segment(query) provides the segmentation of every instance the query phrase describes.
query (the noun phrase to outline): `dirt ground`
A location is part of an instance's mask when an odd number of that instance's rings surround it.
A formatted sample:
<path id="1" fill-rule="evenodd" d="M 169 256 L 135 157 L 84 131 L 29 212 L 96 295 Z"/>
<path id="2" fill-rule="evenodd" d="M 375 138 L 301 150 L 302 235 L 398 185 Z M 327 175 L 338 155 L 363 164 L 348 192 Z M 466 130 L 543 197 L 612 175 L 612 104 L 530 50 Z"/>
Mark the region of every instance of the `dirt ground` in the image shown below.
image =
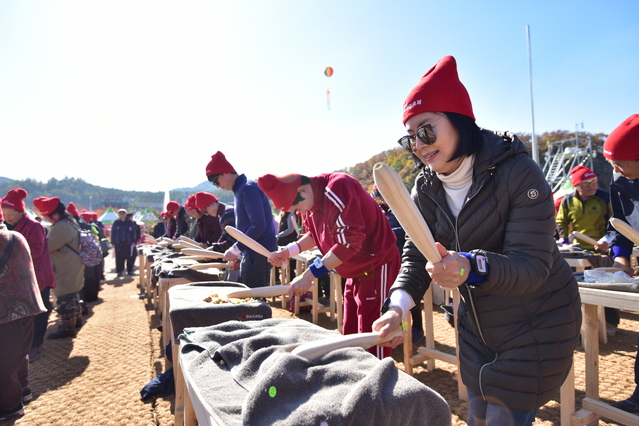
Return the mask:
<path id="1" fill-rule="evenodd" d="M 160 344 L 159 318 L 146 298 L 140 298 L 141 291 L 137 286 L 137 269 L 134 277 L 117 278 L 113 270 L 113 259 L 109 256 L 107 266 L 107 283 L 103 284 L 98 301 L 90 303 L 90 312 L 76 339 L 45 340 L 43 355 L 29 367 L 33 399 L 27 406 L 25 416 L 14 421 L 0 422 L 1 426 L 18 425 L 173 425 L 173 395 L 145 403 L 141 401 L 140 390 L 154 377 L 164 371 L 164 360 Z M 601 400 L 610 403 L 627 398 L 634 389 L 633 367 L 639 328 L 639 314 L 622 311 L 619 331 L 606 345 L 601 345 L 599 363 Z M 466 425 L 467 402 L 458 400 L 453 365 L 437 362 L 435 371 L 427 371 L 423 365 L 414 367 L 414 377 L 441 394 L 448 402 L 453 413 L 452 424 L 456 426 Z M 454 354 L 454 332 L 439 309 L 435 308 L 435 338 L 439 349 Z M 541 408 L 534 425 L 560 425 L 559 401 L 553 400 Z M 584 395 L 584 354 L 581 348 L 575 352 L 577 409 Z M 279 301 L 271 304 L 274 317 L 293 318 L 293 314 L 283 309 Z M 329 329 L 336 329 L 336 323 L 325 314 L 320 314 L 320 325 Z M 401 345 L 392 352 L 397 366 L 403 370 L 403 353 Z M 56 330 L 60 319 L 54 312 L 50 317 L 49 331 Z M 311 320 L 311 313 L 300 313 L 301 318 Z M 601 419 L 600 425 L 618 424 Z"/>

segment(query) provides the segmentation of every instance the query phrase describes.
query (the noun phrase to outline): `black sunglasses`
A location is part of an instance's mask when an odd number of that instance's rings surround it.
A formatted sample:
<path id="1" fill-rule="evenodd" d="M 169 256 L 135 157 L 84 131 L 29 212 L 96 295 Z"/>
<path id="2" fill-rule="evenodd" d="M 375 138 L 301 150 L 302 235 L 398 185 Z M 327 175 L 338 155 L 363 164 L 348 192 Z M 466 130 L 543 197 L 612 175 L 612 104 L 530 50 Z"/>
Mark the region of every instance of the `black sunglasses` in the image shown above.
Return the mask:
<path id="1" fill-rule="evenodd" d="M 398 143 L 406 150 L 410 152 L 414 152 L 416 148 L 416 138 L 418 138 L 423 144 L 427 145 L 431 145 L 436 142 L 436 136 L 433 130 L 433 125 L 448 116 L 445 115 L 440 118 L 434 121 L 433 123 L 427 124 L 417 129 L 416 135 L 410 135 L 404 136 L 398 140 Z"/>
<path id="2" fill-rule="evenodd" d="M 209 176 L 208 175 L 208 179 L 213 185 L 218 186 L 219 186 L 219 176 L 220 178 L 221 174 L 214 174 Z"/>

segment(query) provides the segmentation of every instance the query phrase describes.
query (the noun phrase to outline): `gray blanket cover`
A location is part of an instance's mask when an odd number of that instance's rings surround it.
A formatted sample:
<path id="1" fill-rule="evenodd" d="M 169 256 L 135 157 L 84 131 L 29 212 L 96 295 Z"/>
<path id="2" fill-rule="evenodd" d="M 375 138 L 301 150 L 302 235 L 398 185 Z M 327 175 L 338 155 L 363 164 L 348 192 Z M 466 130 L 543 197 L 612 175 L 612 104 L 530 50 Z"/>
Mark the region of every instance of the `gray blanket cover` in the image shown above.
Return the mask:
<path id="1" fill-rule="evenodd" d="M 302 320 L 292 319 L 269 319 L 249 322 L 230 321 L 215 326 L 196 328 L 186 328 L 181 336 L 181 364 L 185 375 L 194 388 L 199 399 L 218 425 L 307 425 L 311 426 L 366 425 L 394 426 L 399 425 L 451 425 L 451 412 L 447 403 L 438 393 L 397 369 L 391 357 L 380 361 L 362 348 L 348 348 L 336 350 L 312 362 L 290 353 L 300 343 L 335 336 L 337 332 L 327 330 Z"/>

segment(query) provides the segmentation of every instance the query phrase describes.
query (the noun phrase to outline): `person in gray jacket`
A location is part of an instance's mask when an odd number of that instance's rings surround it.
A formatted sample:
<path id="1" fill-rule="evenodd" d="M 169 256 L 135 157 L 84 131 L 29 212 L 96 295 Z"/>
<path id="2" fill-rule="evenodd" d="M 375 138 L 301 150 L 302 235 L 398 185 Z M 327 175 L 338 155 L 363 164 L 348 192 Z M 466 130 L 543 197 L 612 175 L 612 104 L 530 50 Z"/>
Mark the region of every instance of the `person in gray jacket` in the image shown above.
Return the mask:
<path id="1" fill-rule="evenodd" d="M 416 179 L 412 197 L 433 235 L 442 260 L 434 264 L 427 261 L 409 238 L 403 252 L 401 269 L 383 309 L 383 315 L 372 327 L 383 336 L 397 329 L 403 316 L 421 299 L 432 281 L 448 289 L 458 288 L 462 297 L 458 321 L 461 377 L 469 392 L 468 425 L 531 425 L 539 408 L 556 396 L 570 369 L 581 326 L 581 306 L 577 283 L 554 241 L 555 222 L 552 194 L 540 168 L 528 155 L 524 145 L 513 133 L 482 130 L 476 124 L 469 95 L 458 78 L 455 59 L 447 55 L 427 72 L 406 99 L 403 119 L 408 135 L 400 139 L 400 144 L 411 153 L 421 171 Z M 388 342 L 391 346 L 401 343 L 401 336 Z"/>

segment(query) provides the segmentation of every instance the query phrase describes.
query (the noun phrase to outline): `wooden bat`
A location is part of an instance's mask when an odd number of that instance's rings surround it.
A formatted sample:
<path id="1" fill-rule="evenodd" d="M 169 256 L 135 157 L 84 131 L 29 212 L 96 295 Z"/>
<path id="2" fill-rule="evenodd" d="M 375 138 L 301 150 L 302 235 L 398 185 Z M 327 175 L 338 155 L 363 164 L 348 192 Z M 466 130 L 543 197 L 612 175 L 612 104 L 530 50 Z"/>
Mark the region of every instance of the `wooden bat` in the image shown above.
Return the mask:
<path id="1" fill-rule="evenodd" d="M 193 245 L 197 245 L 199 249 L 200 245 L 194 240 L 185 236 L 181 235 L 183 236 L 178 237 L 178 241 L 184 241 Z"/>
<path id="2" fill-rule="evenodd" d="M 172 259 L 172 262 L 182 266 L 187 266 L 197 264 L 197 261 L 195 260 L 190 259 L 186 259 L 182 257 L 180 257 Z"/>
<path id="3" fill-rule="evenodd" d="M 431 232 L 397 172 L 389 166 L 383 163 L 377 163 L 373 169 L 374 180 L 380 192 L 407 234 L 415 245 L 430 263 L 436 263 L 441 261 L 441 257 L 437 249 Z"/>
<path id="4" fill-rule="evenodd" d="M 211 257 L 210 256 L 192 255 L 186 255 L 188 256 L 179 257 L 182 259 L 188 259 L 198 261 L 202 260 L 211 259 Z"/>
<path id="5" fill-rule="evenodd" d="M 188 255 L 192 255 L 201 256 L 204 258 L 208 259 L 223 258 L 224 254 L 222 253 L 201 249 L 190 248 L 186 248 L 181 250 L 181 253 Z"/>
<path id="6" fill-rule="evenodd" d="M 582 233 L 573 230 L 572 234 L 577 238 L 585 242 L 594 246 L 595 245 L 599 244 L 598 241 L 597 241 L 590 237 Z"/>
<path id="7" fill-rule="evenodd" d="M 199 263 L 188 266 L 188 268 L 196 270 L 206 269 L 211 268 L 222 269 L 230 267 L 233 263 Z"/>
<path id="8" fill-rule="evenodd" d="M 287 294 L 289 290 L 289 286 L 278 285 L 274 286 L 259 287 L 231 292 L 227 294 L 227 297 L 232 298 L 264 298 L 280 296 Z"/>
<path id="9" fill-rule="evenodd" d="M 635 244 L 639 245 L 639 232 L 632 227 L 628 224 L 620 219 L 612 218 L 610 220 L 611 225 L 619 232 L 630 240 Z"/>
<path id="10" fill-rule="evenodd" d="M 292 351 L 292 354 L 302 357 L 310 361 L 312 361 L 334 350 L 349 347 L 361 347 L 365 349 L 375 346 L 390 340 L 396 336 L 400 336 L 404 331 L 399 328 L 382 339 L 376 332 L 361 333 L 339 336 L 332 338 L 318 340 L 301 344 Z"/>
<path id="11" fill-rule="evenodd" d="M 272 257 L 271 256 L 271 252 L 263 246 L 253 239 L 237 229 L 231 226 L 226 226 L 225 230 L 226 230 L 228 234 L 248 247 L 258 253 L 268 258 Z"/>
<path id="12" fill-rule="evenodd" d="M 196 243 L 191 243 L 190 241 L 184 240 L 179 240 L 173 245 L 178 244 L 184 248 L 189 248 L 202 249 L 202 246 Z"/>

